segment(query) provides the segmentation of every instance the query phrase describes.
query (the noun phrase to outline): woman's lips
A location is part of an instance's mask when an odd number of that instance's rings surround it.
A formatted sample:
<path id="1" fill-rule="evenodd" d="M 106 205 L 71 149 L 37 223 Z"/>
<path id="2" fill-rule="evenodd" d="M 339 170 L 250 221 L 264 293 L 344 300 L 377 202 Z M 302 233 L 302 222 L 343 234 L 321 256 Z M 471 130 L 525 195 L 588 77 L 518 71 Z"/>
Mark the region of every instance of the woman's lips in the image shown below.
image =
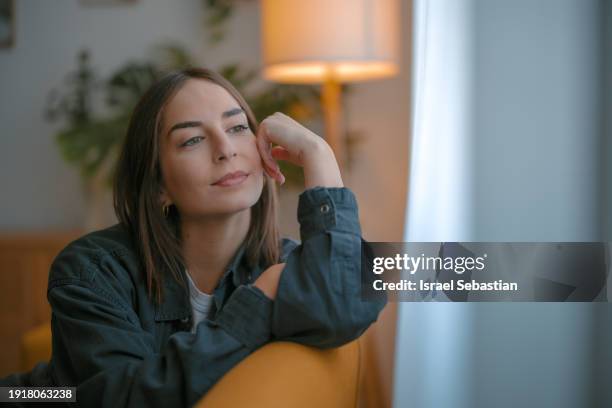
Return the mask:
<path id="1" fill-rule="evenodd" d="M 218 181 L 212 184 L 216 186 L 227 187 L 238 185 L 242 183 L 249 175 L 248 173 L 240 172 L 236 172 L 227 175 L 222 178 Z"/>

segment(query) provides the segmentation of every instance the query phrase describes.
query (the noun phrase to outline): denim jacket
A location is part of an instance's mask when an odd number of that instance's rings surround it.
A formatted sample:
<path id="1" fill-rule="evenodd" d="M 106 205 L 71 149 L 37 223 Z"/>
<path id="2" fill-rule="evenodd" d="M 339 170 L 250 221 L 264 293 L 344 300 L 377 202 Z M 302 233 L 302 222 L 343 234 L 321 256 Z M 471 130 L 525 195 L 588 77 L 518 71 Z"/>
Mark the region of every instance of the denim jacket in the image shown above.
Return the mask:
<path id="1" fill-rule="evenodd" d="M 199 323 L 195 333 L 191 333 L 191 310 L 187 289 L 170 277 L 164 281 L 164 301 L 158 305 L 149 299 L 143 273 L 135 249 L 125 229 L 120 224 L 83 236 L 70 244 L 54 259 L 49 276 L 48 299 L 52 309 L 53 356 L 45 369 L 49 384 L 60 386 L 76 386 L 78 405 L 112 407 L 139 406 L 160 407 L 191 406 L 229 370 L 263 344 L 276 340 L 291 341 L 322 348 L 336 347 L 355 339 L 376 319 L 387 300 L 365 301 L 361 299 L 360 261 L 362 240 L 355 197 L 347 188 L 316 188 L 305 190 L 299 197 L 298 209 L 301 243 L 283 238 L 281 260 L 285 263 L 275 300 L 271 300 L 252 284 L 267 266 L 248 268 L 243 246 L 237 252 L 214 291 L 213 305 L 208 319 Z"/>

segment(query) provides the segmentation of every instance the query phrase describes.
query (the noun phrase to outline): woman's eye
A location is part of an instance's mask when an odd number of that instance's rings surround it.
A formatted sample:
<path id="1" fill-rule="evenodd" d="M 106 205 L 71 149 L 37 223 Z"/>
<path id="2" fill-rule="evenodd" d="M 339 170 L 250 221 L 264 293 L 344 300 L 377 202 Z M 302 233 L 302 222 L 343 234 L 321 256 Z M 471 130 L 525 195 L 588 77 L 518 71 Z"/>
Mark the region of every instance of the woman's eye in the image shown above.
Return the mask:
<path id="1" fill-rule="evenodd" d="M 246 125 L 242 125 L 242 124 L 230 128 L 229 131 L 231 133 L 237 133 L 242 132 L 249 129 L 250 128 Z"/>
<path id="2" fill-rule="evenodd" d="M 191 138 L 182 144 L 181 146 L 186 147 L 191 146 L 199 142 L 205 138 L 201 136 L 197 136 L 192 138 Z"/>

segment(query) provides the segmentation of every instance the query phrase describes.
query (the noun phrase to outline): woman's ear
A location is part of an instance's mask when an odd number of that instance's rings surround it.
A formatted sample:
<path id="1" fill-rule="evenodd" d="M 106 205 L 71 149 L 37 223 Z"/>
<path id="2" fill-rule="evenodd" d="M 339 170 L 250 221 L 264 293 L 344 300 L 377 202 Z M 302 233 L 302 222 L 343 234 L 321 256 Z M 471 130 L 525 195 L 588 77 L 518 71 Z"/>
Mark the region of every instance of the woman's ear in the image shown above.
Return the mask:
<path id="1" fill-rule="evenodd" d="M 162 207 L 171 205 L 172 201 L 170 197 L 165 188 L 161 185 L 160 186 L 159 191 L 159 195 L 160 203 Z"/>

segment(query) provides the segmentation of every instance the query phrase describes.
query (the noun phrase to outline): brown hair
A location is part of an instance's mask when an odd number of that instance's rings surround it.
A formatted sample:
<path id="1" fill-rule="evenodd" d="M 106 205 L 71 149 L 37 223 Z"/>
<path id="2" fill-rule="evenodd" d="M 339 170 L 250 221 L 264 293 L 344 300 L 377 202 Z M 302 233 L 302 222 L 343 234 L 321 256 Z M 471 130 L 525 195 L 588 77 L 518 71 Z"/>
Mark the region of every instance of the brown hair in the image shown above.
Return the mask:
<path id="1" fill-rule="evenodd" d="M 190 79 L 204 79 L 221 86 L 232 95 L 246 114 L 251 131 L 256 134 L 257 122 L 253 113 L 242 96 L 225 78 L 211 70 L 200 68 L 188 68 L 169 73 L 150 87 L 141 98 L 132 114 L 115 175 L 114 186 L 114 208 L 118 219 L 129 231 L 144 267 L 149 296 L 159 302 L 163 299 L 162 281 L 169 274 L 182 284 L 184 263 L 182 255 L 179 215 L 173 207 L 168 217 L 164 217 L 159 197 L 161 178 L 159 151 L 163 109 L 172 96 Z M 279 235 L 276 215 L 278 204 L 275 183 L 265 174 L 263 192 L 251 209 L 251 224 L 245 241 L 247 261 L 253 266 L 262 263 L 269 265 L 279 262 Z"/>

